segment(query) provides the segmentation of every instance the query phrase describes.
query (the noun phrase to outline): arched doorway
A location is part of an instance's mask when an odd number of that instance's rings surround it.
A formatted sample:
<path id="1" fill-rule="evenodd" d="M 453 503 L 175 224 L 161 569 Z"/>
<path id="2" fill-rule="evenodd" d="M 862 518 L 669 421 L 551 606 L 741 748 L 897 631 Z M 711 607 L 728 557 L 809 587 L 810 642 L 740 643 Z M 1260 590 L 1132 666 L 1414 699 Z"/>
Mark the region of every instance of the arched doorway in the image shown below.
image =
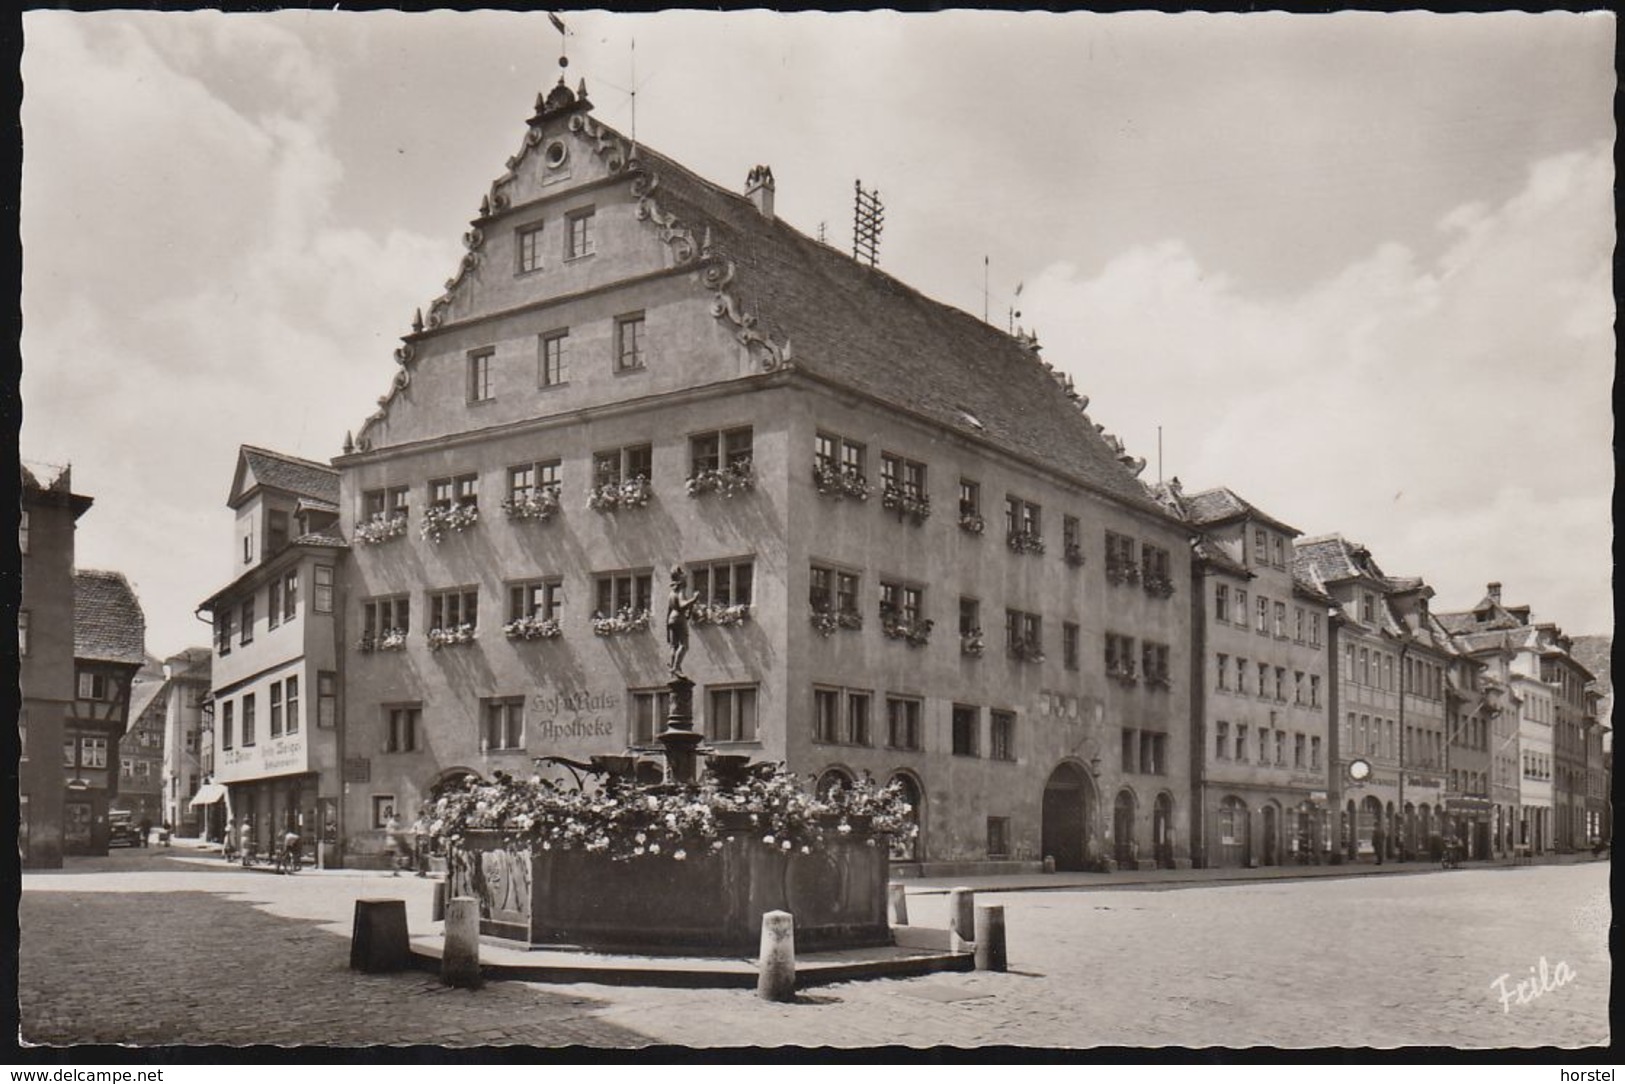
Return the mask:
<path id="1" fill-rule="evenodd" d="M 1090 829 L 1093 819 L 1093 788 L 1087 773 L 1079 766 L 1070 762 L 1062 762 L 1053 771 L 1046 782 L 1043 796 L 1041 820 L 1041 855 L 1054 858 L 1056 870 L 1084 870 L 1088 860 Z"/>
<path id="2" fill-rule="evenodd" d="M 1265 803 L 1261 809 L 1262 832 L 1261 864 L 1268 866 L 1279 864 L 1279 847 L 1280 843 L 1279 820 L 1279 811 L 1274 803 Z"/>
<path id="3" fill-rule="evenodd" d="M 844 768 L 837 766 L 831 766 L 823 771 L 817 778 L 815 789 L 817 796 L 821 798 L 827 798 L 833 791 L 850 789 L 854 781 L 853 775 Z"/>
<path id="4" fill-rule="evenodd" d="M 1218 865 L 1232 868 L 1245 866 L 1250 858 L 1250 816 L 1247 805 L 1237 797 L 1227 796 L 1220 802 L 1216 828 L 1216 854 Z"/>
<path id="5" fill-rule="evenodd" d="M 1358 856 L 1358 833 L 1357 829 L 1358 815 L 1356 803 L 1353 799 L 1348 799 L 1341 827 L 1340 844 L 1345 853 L 1347 860 L 1352 861 Z"/>
<path id="6" fill-rule="evenodd" d="M 1159 868 L 1174 868 L 1173 798 L 1168 792 L 1162 792 L 1156 798 L 1153 812 L 1152 835 L 1155 860 Z"/>
<path id="7" fill-rule="evenodd" d="M 1381 801 L 1374 796 L 1367 796 L 1361 804 L 1356 825 L 1356 850 L 1359 855 L 1370 855 L 1375 857 L 1377 845 L 1382 835 L 1383 825 L 1383 813 Z"/>
<path id="8" fill-rule="evenodd" d="M 1320 843 L 1315 824 L 1315 811 L 1311 802 L 1303 801 L 1291 813 L 1289 832 L 1289 848 L 1295 861 L 1300 863 L 1319 862 Z"/>
<path id="9" fill-rule="evenodd" d="M 895 862 L 920 862 L 925 853 L 924 840 L 923 792 L 918 780 L 911 773 L 897 772 L 892 775 L 889 783 L 898 785 L 912 812 L 910 818 L 917 829 L 910 840 L 893 837 L 891 847 L 891 859 Z"/>
<path id="10" fill-rule="evenodd" d="M 1135 797 L 1131 791 L 1125 788 L 1119 792 L 1114 803 L 1113 824 L 1114 856 L 1120 868 L 1135 868 L 1137 861 L 1137 849 L 1134 833 L 1137 805 Z"/>

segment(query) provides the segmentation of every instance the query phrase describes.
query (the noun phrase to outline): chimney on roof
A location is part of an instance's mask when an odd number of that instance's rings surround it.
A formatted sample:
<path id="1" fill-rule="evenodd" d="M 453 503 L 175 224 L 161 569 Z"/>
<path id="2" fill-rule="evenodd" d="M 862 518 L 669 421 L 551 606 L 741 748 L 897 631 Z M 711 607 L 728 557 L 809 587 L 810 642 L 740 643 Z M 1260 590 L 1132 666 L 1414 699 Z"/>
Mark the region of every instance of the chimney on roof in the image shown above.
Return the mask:
<path id="1" fill-rule="evenodd" d="M 775 181 L 770 167 L 765 165 L 755 165 L 749 173 L 746 181 L 745 194 L 765 218 L 772 220 L 774 216 Z"/>
<path id="2" fill-rule="evenodd" d="M 1487 593 L 1491 600 L 1497 604 L 1500 604 L 1502 599 L 1502 584 L 1499 582 L 1490 582 L 1487 586 Z"/>

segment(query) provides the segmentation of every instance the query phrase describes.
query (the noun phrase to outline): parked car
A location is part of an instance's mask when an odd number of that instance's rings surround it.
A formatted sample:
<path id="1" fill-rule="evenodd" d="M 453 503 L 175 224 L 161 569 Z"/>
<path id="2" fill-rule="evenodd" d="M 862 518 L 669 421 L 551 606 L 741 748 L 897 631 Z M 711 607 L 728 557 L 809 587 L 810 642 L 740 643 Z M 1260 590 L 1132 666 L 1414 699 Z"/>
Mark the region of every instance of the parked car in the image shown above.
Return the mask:
<path id="1" fill-rule="evenodd" d="M 109 837 L 108 844 L 110 848 L 124 846 L 137 847 L 141 846 L 140 829 L 134 821 L 132 813 L 124 811 L 110 811 L 109 816 Z"/>

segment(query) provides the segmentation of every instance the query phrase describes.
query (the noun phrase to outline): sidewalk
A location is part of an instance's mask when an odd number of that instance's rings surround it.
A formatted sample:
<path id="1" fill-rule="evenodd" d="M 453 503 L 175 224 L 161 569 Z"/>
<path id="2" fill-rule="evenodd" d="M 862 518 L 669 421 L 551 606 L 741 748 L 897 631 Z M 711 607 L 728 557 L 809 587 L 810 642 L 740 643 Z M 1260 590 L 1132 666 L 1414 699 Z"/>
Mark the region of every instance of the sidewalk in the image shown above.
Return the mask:
<path id="1" fill-rule="evenodd" d="M 909 895 L 941 895 L 953 888 L 963 887 L 985 892 L 1022 892 L 1072 890 L 1105 890 L 1127 888 L 1169 888 L 1217 884 L 1421 874 L 1446 872 L 1438 862 L 1420 861 L 1401 862 L 1393 861 L 1379 865 L 1367 861 L 1338 865 L 1275 866 L 1252 868 L 1220 868 L 1177 870 L 1120 871 L 1111 873 L 1080 872 L 911 878 L 893 880 L 905 886 Z M 1552 854 L 1537 857 L 1531 865 L 1567 865 L 1596 861 L 1587 851 L 1568 855 Z M 1518 867 L 1509 859 L 1489 861 L 1471 861 L 1462 863 L 1463 870 L 1510 870 Z"/>

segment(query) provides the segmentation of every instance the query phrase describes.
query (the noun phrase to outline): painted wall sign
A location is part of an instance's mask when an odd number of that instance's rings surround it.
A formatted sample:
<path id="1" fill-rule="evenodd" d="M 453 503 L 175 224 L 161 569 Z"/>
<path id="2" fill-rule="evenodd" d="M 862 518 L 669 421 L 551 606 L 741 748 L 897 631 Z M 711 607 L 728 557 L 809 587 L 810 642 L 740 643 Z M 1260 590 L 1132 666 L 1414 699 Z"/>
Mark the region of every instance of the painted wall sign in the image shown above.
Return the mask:
<path id="1" fill-rule="evenodd" d="M 262 777 L 302 772 L 308 770 L 308 751 L 303 732 L 266 739 L 254 745 L 219 751 L 217 755 L 217 774 L 219 782 L 238 782 Z"/>
<path id="2" fill-rule="evenodd" d="M 555 742 L 616 737 L 620 730 L 617 720 L 622 698 L 618 693 L 578 690 L 550 695 L 532 694 L 530 708 L 538 717 L 531 725 L 533 737 L 543 742 Z"/>

